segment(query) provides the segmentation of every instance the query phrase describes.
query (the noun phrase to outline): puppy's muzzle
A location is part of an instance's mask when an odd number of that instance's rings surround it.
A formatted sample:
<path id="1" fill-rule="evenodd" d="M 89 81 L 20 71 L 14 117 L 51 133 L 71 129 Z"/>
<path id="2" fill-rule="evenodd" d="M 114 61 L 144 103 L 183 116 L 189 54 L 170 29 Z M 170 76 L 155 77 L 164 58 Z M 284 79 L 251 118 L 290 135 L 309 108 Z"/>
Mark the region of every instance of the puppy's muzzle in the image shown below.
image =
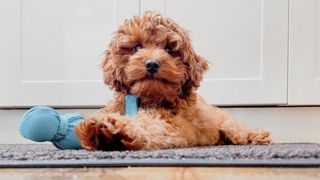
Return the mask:
<path id="1" fill-rule="evenodd" d="M 160 68 L 160 64 L 157 60 L 151 59 L 152 60 L 147 60 L 145 63 L 145 67 L 148 73 L 149 72 L 151 74 L 152 74 L 156 73 L 159 69 Z"/>

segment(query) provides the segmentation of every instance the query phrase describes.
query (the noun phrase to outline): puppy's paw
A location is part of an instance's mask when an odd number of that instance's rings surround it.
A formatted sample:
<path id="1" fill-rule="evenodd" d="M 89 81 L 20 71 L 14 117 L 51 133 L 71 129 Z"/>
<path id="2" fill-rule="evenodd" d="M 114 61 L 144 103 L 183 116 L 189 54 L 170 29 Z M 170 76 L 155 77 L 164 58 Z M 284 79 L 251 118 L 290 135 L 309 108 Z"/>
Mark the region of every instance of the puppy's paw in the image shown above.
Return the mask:
<path id="1" fill-rule="evenodd" d="M 272 144 L 273 142 L 270 136 L 270 133 L 266 131 L 258 129 L 256 129 L 252 130 L 249 134 L 248 138 L 248 142 L 249 144 L 258 145 L 265 145 Z"/>
<path id="2" fill-rule="evenodd" d="M 126 149 L 121 141 L 121 131 L 124 124 L 117 122 L 116 118 L 112 115 L 108 115 L 104 117 L 90 117 L 83 121 L 78 124 L 75 129 L 76 134 L 79 139 L 81 143 L 81 146 L 85 149 L 94 151 L 95 150 L 102 150 L 106 151 L 115 150 L 122 150 Z"/>

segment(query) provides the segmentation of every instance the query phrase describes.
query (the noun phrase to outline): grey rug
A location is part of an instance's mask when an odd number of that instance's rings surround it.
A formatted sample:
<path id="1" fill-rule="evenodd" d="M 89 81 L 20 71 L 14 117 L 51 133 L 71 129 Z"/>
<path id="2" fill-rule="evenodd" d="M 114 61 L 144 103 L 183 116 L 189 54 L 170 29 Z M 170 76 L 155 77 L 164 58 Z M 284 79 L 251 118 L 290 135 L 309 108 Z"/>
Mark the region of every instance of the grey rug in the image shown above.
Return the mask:
<path id="1" fill-rule="evenodd" d="M 320 144 L 306 143 L 301 144 L 279 144 L 258 146 L 248 145 L 237 145 L 213 146 L 178 149 L 171 149 L 151 151 L 115 151 L 103 152 L 101 151 L 91 152 L 84 150 L 60 150 L 49 144 L 7 144 L 0 145 L 0 167 L 100 167 L 139 166 L 248 166 L 253 167 L 257 166 L 280 167 L 320 167 Z"/>

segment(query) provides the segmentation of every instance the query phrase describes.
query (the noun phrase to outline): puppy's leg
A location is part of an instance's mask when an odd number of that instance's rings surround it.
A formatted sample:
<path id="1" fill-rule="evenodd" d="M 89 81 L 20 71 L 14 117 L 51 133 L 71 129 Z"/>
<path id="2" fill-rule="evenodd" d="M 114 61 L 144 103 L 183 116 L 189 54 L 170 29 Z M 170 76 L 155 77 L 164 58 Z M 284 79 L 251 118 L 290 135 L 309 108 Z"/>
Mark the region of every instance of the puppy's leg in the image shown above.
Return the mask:
<path id="1" fill-rule="evenodd" d="M 140 113 L 136 118 L 129 118 L 116 114 L 105 113 L 101 111 L 101 112 L 90 117 L 83 121 L 76 127 L 75 131 L 83 147 L 88 150 L 122 150 L 127 149 L 134 150 L 143 149 L 147 150 L 154 149 L 158 149 L 174 147 L 183 147 L 187 146 L 188 142 L 185 135 L 164 120 L 157 117 L 152 117 L 151 115 L 144 113 Z"/>
<path id="2" fill-rule="evenodd" d="M 234 144 L 270 144 L 273 142 L 272 141 L 270 137 L 270 133 L 266 131 L 258 129 L 249 129 L 246 127 L 241 123 L 233 119 L 228 114 L 224 113 L 223 114 L 223 119 L 220 125 L 220 131 L 224 134 L 226 138 L 232 142 Z"/>

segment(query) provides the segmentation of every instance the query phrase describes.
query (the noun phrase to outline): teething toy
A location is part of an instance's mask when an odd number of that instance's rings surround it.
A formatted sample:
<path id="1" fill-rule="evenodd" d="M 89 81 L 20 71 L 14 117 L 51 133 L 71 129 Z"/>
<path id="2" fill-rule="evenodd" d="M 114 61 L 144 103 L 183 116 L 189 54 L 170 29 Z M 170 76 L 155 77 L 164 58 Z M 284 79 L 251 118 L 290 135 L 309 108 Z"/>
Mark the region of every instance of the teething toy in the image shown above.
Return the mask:
<path id="1" fill-rule="evenodd" d="M 70 113 L 72 114 L 61 115 L 56 111 L 52 108 L 43 106 L 38 106 L 32 108 L 25 113 L 21 120 L 19 128 L 21 134 L 24 138 L 32 140 L 38 142 L 43 142 L 48 141 L 53 143 L 57 148 L 62 149 L 81 149 L 80 143 L 74 132 L 74 127 L 85 118 L 78 114 Z M 136 96 L 132 95 L 127 95 L 125 98 L 125 116 L 133 116 L 137 114 L 138 104 L 138 100 Z"/>

